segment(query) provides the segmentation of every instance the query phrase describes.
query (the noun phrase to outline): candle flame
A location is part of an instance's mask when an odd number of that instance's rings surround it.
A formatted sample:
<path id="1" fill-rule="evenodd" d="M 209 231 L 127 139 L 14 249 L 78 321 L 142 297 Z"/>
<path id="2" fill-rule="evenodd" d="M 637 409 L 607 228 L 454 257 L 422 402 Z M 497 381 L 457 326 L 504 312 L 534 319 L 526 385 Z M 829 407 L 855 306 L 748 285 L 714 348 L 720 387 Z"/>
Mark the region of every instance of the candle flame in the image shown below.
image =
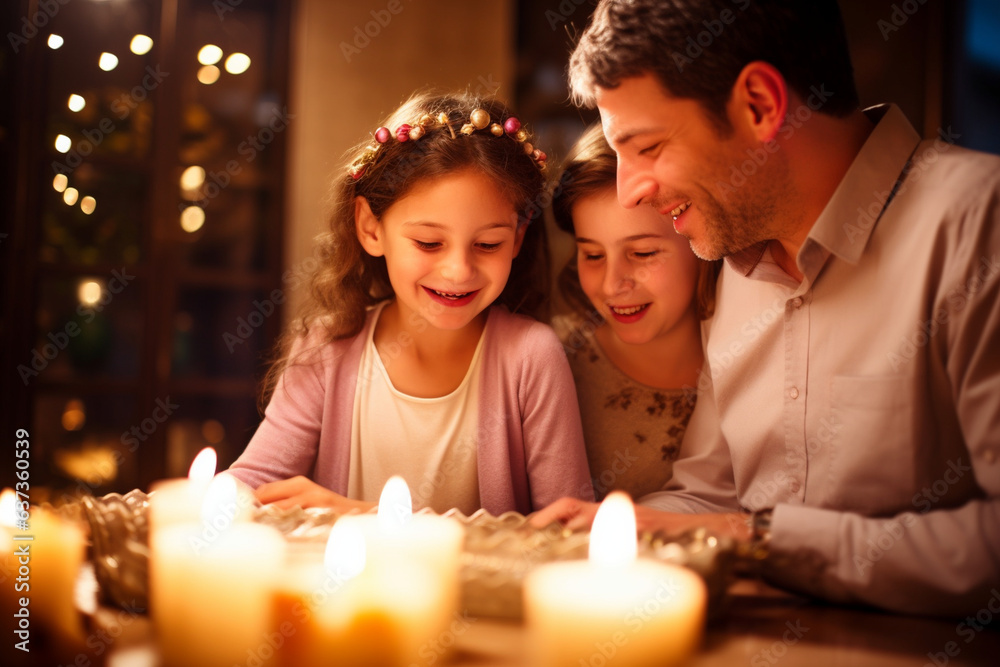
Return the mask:
<path id="1" fill-rule="evenodd" d="M 590 537 L 589 558 L 592 563 L 609 567 L 622 567 L 635 560 L 637 553 L 637 530 L 634 506 L 629 496 L 623 492 L 618 491 L 610 493 L 601 504 L 595 517 Z"/>
<path id="2" fill-rule="evenodd" d="M 9 488 L 5 488 L 0 495 L 0 524 L 12 528 L 16 526 L 17 522 L 17 508 L 15 492 Z"/>
<path id="3" fill-rule="evenodd" d="M 383 531 L 392 532 L 396 531 L 409 522 L 412 516 L 412 503 L 411 496 L 408 486 L 403 478 L 399 476 L 393 476 L 386 483 L 381 494 L 378 509 L 378 523 Z"/>
<path id="4" fill-rule="evenodd" d="M 326 570 L 337 577 L 344 579 L 354 578 L 364 570 L 366 562 L 366 547 L 364 535 L 359 526 L 350 520 L 341 519 L 335 523 L 330 533 L 325 552 L 324 563 Z"/>
<path id="5" fill-rule="evenodd" d="M 192 463 L 189 471 L 188 478 L 193 481 L 208 483 L 215 475 L 217 464 L 217 454 L 213 447 L 206 447 L 198 454 Z"/>
<path id="6" fill-rule="evenodd" d="M 237 484 L 235 478 L 228 474 L 223 473 L 216 476 L 209 483 L 202 506 L 201 516 L 204 522 L 221 530 L 231 524 L 236 513 L 237 503 Z"/>

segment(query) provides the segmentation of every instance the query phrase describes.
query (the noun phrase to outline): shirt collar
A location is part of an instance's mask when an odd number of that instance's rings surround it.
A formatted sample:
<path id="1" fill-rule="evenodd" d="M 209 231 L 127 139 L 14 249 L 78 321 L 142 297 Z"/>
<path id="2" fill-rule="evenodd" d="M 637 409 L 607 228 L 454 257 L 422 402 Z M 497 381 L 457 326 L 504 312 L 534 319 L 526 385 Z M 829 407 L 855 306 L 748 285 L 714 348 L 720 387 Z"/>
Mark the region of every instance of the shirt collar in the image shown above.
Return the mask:
<path id="1" fill-rule="evenodd" d="M 872 107 L 863 111 L 875 126 L 824 209 L 812 227 L 796 259 L 805 276 L 815 275 L 830 252 L 853 264 L 859 260 L 877 221 L 893 195 L 908 162 L 920 141 L 919 136 L 897 105 L 887 104 Z M 769 241 L 762 241 L 726 258 L 730 267 L 746 277 L 759 268 Z"/>
<path id="2" fill-rule="evenodd" d="M 814 224 L 799 254 L 800 266 L 808 258 L 810 241 L 820 244 L 831 253 L 852 264 L 857 264 L 879 218 L 894 195 L 906 167 L 921 139 L 898 106 L 892 104 L 872 107 L 863 111 L 876 125 L 824 209 Z"/>

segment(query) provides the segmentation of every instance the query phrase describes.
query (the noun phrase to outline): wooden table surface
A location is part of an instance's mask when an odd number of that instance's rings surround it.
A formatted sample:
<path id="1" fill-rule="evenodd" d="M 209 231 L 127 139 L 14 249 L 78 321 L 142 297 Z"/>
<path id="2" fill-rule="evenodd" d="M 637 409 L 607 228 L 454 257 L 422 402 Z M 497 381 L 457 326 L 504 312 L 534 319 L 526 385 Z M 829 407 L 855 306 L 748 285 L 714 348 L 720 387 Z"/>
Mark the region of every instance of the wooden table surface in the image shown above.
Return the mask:
<path id="1" fill-rule="evenodd" d="M 709 624 L 702 647 L 690 664 L 694 667 L 772 666 L 793 667 L 863 666 L 886 667 L 1000 666 L 1000 619 L 994 619 L 991 627 L 974 632 L 968 624 L 959 629 L 960 619 L 944 620 L 883 613 L 873 610 L 832 606 L 792 596 L 750 579 L 735 582 L 723 612 Z M 456 638 L 454 654 L 440 664 L 455 667 L 524 667 L 528 665 L 523 624 L 480 618 L 471 621 Z M 132 623 L 109 650 L 108 667 L 156 667 L 157 659 L 149 640 L 150 633 L 148 618 L 141 616 Z M 107 622 L 114 623 L 114 611 L 102 610 Z M 612 659 L 606 667 L 616 667 Z"/>

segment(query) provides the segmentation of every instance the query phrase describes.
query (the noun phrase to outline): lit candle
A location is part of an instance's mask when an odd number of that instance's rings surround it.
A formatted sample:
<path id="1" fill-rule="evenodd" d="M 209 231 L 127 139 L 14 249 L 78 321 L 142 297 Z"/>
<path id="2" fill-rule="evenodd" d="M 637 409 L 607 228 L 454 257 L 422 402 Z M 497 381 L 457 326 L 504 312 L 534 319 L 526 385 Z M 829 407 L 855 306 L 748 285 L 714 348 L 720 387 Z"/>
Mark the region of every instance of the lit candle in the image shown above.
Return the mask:
<path id="1" fill-rule="evenodd" d="M 22 514 L 22 504 L 13 490 L 5 489 L 0 496 L 0 565 L 3 575 L 0 613 L 12 622 L 11 646 L 27 650 L 24 656 L 43 654 L 60 659 L 75 654 L 84 648 L 84 631 L 81 616 L 75 605 L 74 589 L 85 555 L 85 542 L 82 530 L 76 525 L 42 508 L 32 507 L 29 513 Z"/>
<path id="2" fill-rule="evenodd" d="M 161 526 L 151 533 L 150 593 L 151 611 L 164 666 L 196 667 L 241 664 L 265 641 L 270 621 L 270 598 L 284 557 L 285 543 L 279 532 L 267 526 L 235 521 L 226 510 L 236 504 L 237 488 L 235 478 L 222 474 L 212 480 L 205 493 L 202 521 Z"/>
<path id="3" fill-rule="evenodd" d="M 27 589 L 25 582 L 16 582 L 18 567 L 17 558 L 15 551 L 19 545 L 14 539 L 17 522 L 17 499 L 13 489 L 7 488 L 0 493 L 0 615 L 5 619 L 11 619 L 18 608 L 18 599 Z M 16 630 L 17 623 L 16 616 L 13 624 Z"/>
<path id="4" fill-rule="evenodd" d="M 32 507 L 25 536 L 30 536 L 30 541 L 17 541 L 21 534 L 14 537 L 16 545 L 29 545 L 30 589 L 29 597 L 32 618 L 44 627 L 54 631 L 55 646 L 71 643 L 79 644 L 85 637 L 80 613 L 76 607 L 74 591 L 86 553 L 86 545 L 83 532 L 79 526 L 39 507 Z M 18 555 L 19 574 L 22 557 Z"/>
<path id="5" fill-rule="evenodd" d="M 436 515 L 413 515 L 411 495 L 405 480 L 398 476 L 393 476 L 387 482 L 380 497 L 377 517 L 366 516 L 350 517 L 362 525 L 368 547 L 369 558 L 375 567 L 393 567 L 401 559 L 423 563 L 434 570 L 449 603 L 457 608 L 460 595 L 461 556 L 464 539 L 464 530 L 456 520 Z"/>
<path id="6" fill-rule="evenodd" d="M 165 480 L 152 484 L 149 499 L 149 520 L 151 532 L 161 527 L 182 523 L 199 522 L 205 494 L 216 471 L 217 457 L 215 450 L 208 446 L 199 453 L 191 464 L 187 478 Z"/>
<path id="7" fill-rule="evenodd" d="M 529 573 L 524 586 L 525 614 L 532 660 L 539 667 L 585 667 L 611 664 L 664 667 L 681 664 L 698 648 L 704 626 L 707 595 L 704 583 L 698 575 L 684 568 L 636 558 L 636 528 L 634 508 L 626 493 L 616 492 L 609 495 L 598 510 L 591 535 L 589 560 L 546 564 Z"/>
<path id="8" fill-rule="evenodd" d="M 329 664 L 329 656 L 336 655 L 337 665 L 421 665 L 442 660 L 442 648 L 436 642 L 457 614 L 460 595 L 460 558 L 465 531 L 455 520 L 437 516 L 412 516 L 411 494 L 402 478 L 392 477 L 382 491 L 377 515 L 351 515 L 340 518 L 331 531 L 323 568 L 316 563 L 297 566 L 276 596 L 274 636 L 289 637 L 287 645 L 281 652 L 284 666 Z"/>
<path id="9" fill-rule="evenodd" d="M 391 568 L 374 569 L 368 561 L 363 526 L 355 517 L 344 517 L 337 521 L 331 531 L 322 565 L 315 562 L 297 563 L 288 570 L 274 598 L 274 619 L 270 634 L 280 645 L 276 652 L 279 664 L 288 667 L 319 667 L 334 664 L 339 667 L 370 666 L 390 667 L 422 664 L 420 649 L 437 634 L 436 618 L 441 611 L 442 596 L 432 572 L 424 564 L 400 560 Z"/>

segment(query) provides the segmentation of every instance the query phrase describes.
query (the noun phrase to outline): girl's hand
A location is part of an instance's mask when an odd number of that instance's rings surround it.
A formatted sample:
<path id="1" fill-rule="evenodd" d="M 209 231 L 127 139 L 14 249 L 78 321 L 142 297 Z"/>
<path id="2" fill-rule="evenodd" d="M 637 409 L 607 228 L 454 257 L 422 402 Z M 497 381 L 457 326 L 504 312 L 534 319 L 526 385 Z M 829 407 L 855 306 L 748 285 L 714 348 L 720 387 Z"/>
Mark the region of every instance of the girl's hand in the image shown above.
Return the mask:
<path id="1" fill-rule="evenodd" d="M 589 530 L 599 505 L 598 503 L 584 501 L 569 497 L 563 497 L 543 509 L 531 514 L 529 518 L 529 525 L 541 529 L 556 521 L 563 523 L 567 528 L 574 531 L 581 530 Z"/>
<path id="2" fill-rule="evenodd" d="M 752 536 L 745 514 L 733 513 L 721 514 L 681 514 L 664 512 L 638 504 L 635 508 L 638 533 L 659 531 L 669 535 L 678 534 L 694 528 L 706 528 L 718 535 L 730 536 L 738 542 L 749 543 Z M 591 529 L 599 504 L 580 500 L 564 496 L 547 507 L 530 515 L 529 525 L 541 529 L 556 521 L 563 523 L 566 528 L 575 531 Z"/>
<path id="3" fill-rule="evenodd" d="M 322 486 L 303 476 L 297 476 L 289 479 L 273 482 L 262 485 L 256 489 L 255 494 L 258 500 L 263 504 L 272 504 L 279 508 L 285 509 L 297 506 L 304 508 L 315 507 L 331 508 L 340 512 L 347 512 L 355 509 L 364 512 L 376 506 L 376 504 L 349 499 Z"/>

